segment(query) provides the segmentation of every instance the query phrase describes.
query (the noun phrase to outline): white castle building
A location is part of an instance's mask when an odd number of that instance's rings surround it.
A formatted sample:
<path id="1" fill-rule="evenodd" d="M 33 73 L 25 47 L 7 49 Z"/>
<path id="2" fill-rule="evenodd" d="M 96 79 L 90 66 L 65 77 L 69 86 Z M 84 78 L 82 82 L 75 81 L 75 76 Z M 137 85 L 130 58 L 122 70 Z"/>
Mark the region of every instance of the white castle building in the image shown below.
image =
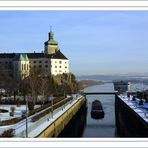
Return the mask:
<path id="1" fill-rule="evenodd" d="M 69 73 L 69 61 L 60 50 L 58 44 L 59 43 L 54 40 L 54 34 L 51 30 L 49 33 L 49 39 L 44 44 L 44 52 L 39 53 L 33 52 L 35 53 L 0 53 L 0 68 L 1 68 L 6 71 L 11 75 L 12 75 L 17 78 L 22 78 L 29 75 L 31 69 L 33 68 L 37 68 L 41 70 L 47 75 L 54 75 L 66 73 Z"/>

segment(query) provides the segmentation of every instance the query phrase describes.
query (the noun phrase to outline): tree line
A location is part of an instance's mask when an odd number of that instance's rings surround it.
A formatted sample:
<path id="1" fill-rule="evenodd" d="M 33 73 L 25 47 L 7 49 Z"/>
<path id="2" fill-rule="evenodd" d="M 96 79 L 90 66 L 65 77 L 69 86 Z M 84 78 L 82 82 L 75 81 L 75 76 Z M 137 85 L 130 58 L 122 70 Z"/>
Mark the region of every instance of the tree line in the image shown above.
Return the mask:
<path id="1" fill-rule="evenodd" d="M 28 103 L 33 105 L 34 106 L 37 102 L 43 104 L 47 102 L 49 96 L 64 96 L 68 94 L 75 93 L 78 91 L 78 83 L 76 79 L 74 74 L 70 73 L 65 73 L 56 75 L 52 75 L 48 76 L 43 72 L 39 69 L 35 68 L 30 70 L 30 75 L 28 76 L 23 75 L 24 79 L 17 79 L 12 75 L 11 75 L 6 71 L 1 68 L 0 71 L 0 88 L 2 88 L 6 91 L 6 95 L 9 96 L 14 96 L 14 98 L 13 102 L 16 103 L 25 103 L 26 101 L 26 99 L 28 99 Z M 19 96 L 23 96 L 23 101 L 16 99 L 16 95 Z M 3 93 L 0 93 L 0 102 L 3 95 Z M 38 100 L 38 98 L 40 95 L 40 100 Z"/>

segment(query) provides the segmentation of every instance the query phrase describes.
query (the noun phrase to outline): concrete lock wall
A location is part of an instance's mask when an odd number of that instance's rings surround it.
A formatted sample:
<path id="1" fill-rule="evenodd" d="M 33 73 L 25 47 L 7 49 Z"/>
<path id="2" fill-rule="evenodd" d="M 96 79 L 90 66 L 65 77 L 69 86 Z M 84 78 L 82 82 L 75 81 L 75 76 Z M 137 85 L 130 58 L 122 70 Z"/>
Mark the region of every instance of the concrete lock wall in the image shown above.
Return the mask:
<path id="1" fill-rule="evenodd" d="M 41 133 L 37 136 L 35 137 L 42 138 L 53 137 L 57 137 L 66 126 L 70 121 L 73 117 L 78 111 L 86 101 L 85 97 L 82 97 L 81 99 L 77 101 L 74 105 L 63 114 L 58 118 L 56 119 L 54 123 L 53 123 L 48 127 Z"/>
<path id="2" fill-rule="evenodd" d="M 124 137 L 148 137 L 148 123 L 147 123 L 133 110 L 119 98 L 117 97 L 119 96 L 116 96 L 115 101 L 115 109 L 116 123 L 117 131 L 119 135 L 119 136 Z"/>

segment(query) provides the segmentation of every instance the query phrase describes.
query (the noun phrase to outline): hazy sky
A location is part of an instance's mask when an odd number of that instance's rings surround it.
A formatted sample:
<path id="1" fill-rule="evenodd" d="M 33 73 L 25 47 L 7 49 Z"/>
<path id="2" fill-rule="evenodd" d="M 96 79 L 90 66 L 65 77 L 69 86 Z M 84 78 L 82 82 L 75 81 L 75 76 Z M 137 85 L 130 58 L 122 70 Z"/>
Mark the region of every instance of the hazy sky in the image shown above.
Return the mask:
<path id="1" fill-rule="evenodd" d="M 76 11 L 65 11 L 0 11 L 0 52 L 34 52 L 32 51 L 40 52 L 44 50 L 44 43 L 48 38 L 48 33 L 50 30 L 50 26 L 51 24 L 53 29 L 55 40 L 59 42 L 59 46 L 62 52 L 69 58 L 70 62 L 70 69 L 73 73 L 78 75 L 89 74 L 104 74 L 127 73 L 143 73 L 148 72 L 148 11 Z"/>

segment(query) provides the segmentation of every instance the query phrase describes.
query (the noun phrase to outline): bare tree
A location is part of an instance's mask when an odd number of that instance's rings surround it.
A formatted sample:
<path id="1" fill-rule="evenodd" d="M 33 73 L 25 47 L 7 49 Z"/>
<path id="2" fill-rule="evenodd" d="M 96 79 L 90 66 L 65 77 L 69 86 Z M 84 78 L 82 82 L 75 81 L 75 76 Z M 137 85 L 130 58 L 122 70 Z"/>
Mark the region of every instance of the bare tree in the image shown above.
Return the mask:
<path id="1" fill-rule="evenodd" d="M 14 102 L 16 99 L 16 91 L 18 88 L 17 82 L 15 78 L 14 79 L 13 75 L 10 75 L 10 73 L 8 71 L 1 67 L 0 70 L 0 88 L 3 89 L 1 88 L 6 89 L 4 90 L 8 92 L 6 93 L 10 95 L 11 94 L 15 95 L 14 96 Z"/>
<path id="2" fill-rule="evenodd" d="M 42 97 L 42 103 L 44 104 L 47 100 L 50 95 L 51 93 L 52 95 L 52 93 L 49 86 L 50 85 L 49 81 L 50 83 L 49 78 L 42 76 L 40 80 L 40 86 L 39 93 Z"/>

